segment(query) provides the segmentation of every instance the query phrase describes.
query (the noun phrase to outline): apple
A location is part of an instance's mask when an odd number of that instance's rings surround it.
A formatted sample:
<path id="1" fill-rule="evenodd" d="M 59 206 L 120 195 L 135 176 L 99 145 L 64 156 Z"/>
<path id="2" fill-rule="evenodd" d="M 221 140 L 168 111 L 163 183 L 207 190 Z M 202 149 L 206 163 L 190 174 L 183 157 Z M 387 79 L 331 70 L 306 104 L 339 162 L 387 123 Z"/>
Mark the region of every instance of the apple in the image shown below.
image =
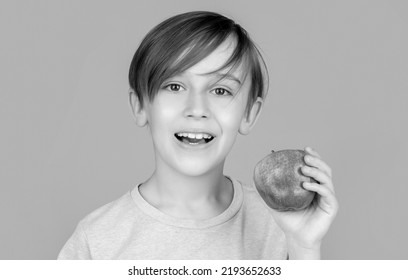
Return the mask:
<path id="1" fill-rule="evenodd" d="M 302 210 L 308 207 L 315 197 L 315 192 L 309 191 L 302 187 L 302 182 L 316 182 L 313 178 L 303 175 L 300 168 L 305 165 L 304 158 L 306 154 L 303 150 L 282 150 L 280 151 L 273 151 L 256 164 L 254 171 L 254 182 L 258 192 L 268 206 L 273 209 L 279 211 L 295 211 Z"/>

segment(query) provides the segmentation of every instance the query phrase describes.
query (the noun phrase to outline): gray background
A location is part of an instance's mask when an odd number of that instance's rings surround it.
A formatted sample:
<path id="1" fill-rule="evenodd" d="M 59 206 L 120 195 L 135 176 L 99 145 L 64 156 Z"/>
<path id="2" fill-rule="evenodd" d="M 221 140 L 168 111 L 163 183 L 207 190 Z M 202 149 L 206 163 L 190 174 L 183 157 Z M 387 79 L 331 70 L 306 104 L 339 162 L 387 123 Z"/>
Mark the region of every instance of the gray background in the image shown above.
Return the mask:
<path id="1" fill-rule="evenodd" d="M 323 257 L 327 259 L 408 259 L 407 165 L 408 43 L 407 1 L 150 1 L 2 1 L 0 9 L 0 142 L 0 227 L 0 259 L 54 259 L 80 219 L 96 208 L 117 198 L 150 175 L 153 168 L 152 146 L 147 130 L 138 128 L 133 122 L 128 103 L 127 71 L 133 54 L 144 35 L 155 25 L 169 16 L 192 10 L 211 10 L 230 16 L 246 28 L 261 48 L 268 64 L 271 78 L 270 91 L 261 117 L 253 132 L 248 136 L 239 138 L 226 165 L 226 173 L 246 182 L 251 182 L 253 166 L 272 149 L 302 148 L 309 144 L 318 151 L 334 170 L 334 181 L 341 209 L 324 243 Z"/>

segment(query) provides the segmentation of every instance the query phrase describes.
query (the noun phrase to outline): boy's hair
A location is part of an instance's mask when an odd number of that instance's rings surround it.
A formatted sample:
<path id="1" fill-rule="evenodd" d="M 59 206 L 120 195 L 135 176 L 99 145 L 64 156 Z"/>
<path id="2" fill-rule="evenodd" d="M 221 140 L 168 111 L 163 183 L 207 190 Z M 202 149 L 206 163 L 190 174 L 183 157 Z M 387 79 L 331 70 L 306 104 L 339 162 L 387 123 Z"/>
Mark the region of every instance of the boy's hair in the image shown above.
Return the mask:
<path id="1" fill-rule="evenodd" d="M 266 65 L 258 49 L 247 33 L 241 26 L 230 19 L 217 13 L 196 11 L 177 15 L 164 21 L 152 29 L 145 37 L 138 48 L 131 62 L 129 73 L 129 81 L 131 89 L 137 94 L 142 108 L 145 97 L 152 102 L 160 87 L 165 80 L 186 70 L 202 60 L 210 54 L 230 36 L 236 40 L 236 46 L 234 52 L 224 66 L 214 72 L 231 67 L 230 71 L 244 62 L 247 66 L 245 76 L 250 73 L 251 85 L 246 108 L 247 114 L 257 97 L 264 98 L 266 94 L 268 75 Z"/>

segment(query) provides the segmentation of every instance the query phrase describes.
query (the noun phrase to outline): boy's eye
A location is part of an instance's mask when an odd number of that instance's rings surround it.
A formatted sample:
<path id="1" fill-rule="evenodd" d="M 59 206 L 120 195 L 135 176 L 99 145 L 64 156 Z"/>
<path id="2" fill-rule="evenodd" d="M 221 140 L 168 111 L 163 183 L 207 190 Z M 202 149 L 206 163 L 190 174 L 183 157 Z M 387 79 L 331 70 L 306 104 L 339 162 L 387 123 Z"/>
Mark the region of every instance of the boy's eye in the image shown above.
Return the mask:
<path id="1" fill-rule="evenodd" d="M 176 92 L 180 91 L 182 90 L 182 86 L 181 85 L 172 83 L 173 84 L 168 84 L 165 88 L 171 91 Z"/>
<path id="2" fill-rule="evenodd" d="M 232 95 L 231 92 L 223 88 L 217 88 L 212 91 L 216 94 L 215 95 L 223 96 L 228 95 Z"/>

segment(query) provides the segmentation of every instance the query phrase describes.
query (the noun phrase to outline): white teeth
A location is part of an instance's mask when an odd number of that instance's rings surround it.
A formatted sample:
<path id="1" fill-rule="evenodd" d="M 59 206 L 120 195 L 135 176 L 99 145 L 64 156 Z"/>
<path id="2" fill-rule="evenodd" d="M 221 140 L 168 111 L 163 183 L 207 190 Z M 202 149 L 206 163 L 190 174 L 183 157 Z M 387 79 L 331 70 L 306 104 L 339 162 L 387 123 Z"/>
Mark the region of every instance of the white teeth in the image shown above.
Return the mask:
<path id="1" fill-rule="evenodd" d="M 177 133 L 177 136 L 182 137 L 187 137 L 193 139 L 204 139 L 202 138 L 209 139 L 214 137 L 206 133 L 188 133 L 182 132 L 184 133 Z"/>

